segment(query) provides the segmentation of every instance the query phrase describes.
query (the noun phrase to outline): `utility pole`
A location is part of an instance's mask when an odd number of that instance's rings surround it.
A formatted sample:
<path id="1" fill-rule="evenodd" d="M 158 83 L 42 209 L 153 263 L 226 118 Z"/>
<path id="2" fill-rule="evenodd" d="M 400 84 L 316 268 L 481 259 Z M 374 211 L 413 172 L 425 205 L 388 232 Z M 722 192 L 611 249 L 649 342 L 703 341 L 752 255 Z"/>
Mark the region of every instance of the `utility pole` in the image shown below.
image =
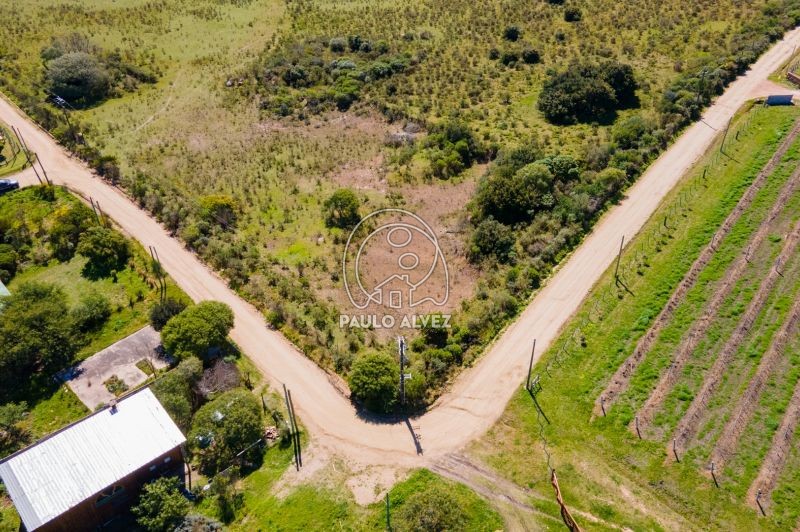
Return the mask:
<path id="1" fill-rule="evenodd" d="M 16 128 L 12 124 L 11 128 L 18 140 L 22 151 L 26 158 L 27 163 L 31 166 L 40 184 L 44 184 L 39 173 L 32 161 L 30 155 L 22 138 L 21 135 Z"/>
<path id="2" fill-rule="evenodd" d="M 529 365 L 529 368 L 527 376 L 526 385 L 526 389 L 530 390 L 531 384 L 531 375 L 533 362 L 536 344 L 536 339 L 534 339 L 531 354 Z"/>
<path id="3" fill-rule="evenodd" d="M 387 492 L 385 497 L 386 511 L 386 531 L 391 532 L 392 530 L 391 524 L 390 509 L 390 504 L 389 493 Z"/>
<path id="4" fill-rule="evenodd" d="M 619 284 L 619 278 L 618 274 L 620 265 L 621 257 L 622 252 L 624 244 L 624 236 L 623 234 L 621 241 L 617 259 L 616 263 L 615 272 L 614 277 L 615 275 L 615 282 Z"/>
<path id="5" fill-rule="evenodd" d="M 406 343 L 404 337 L 400 336 L 399 335 L 398 339 L 399 365 L 400 363 L 400 387 L 401 405 L 405 405 L 405 365 L 406 359 L 405 355 L 406 351 Z"/>

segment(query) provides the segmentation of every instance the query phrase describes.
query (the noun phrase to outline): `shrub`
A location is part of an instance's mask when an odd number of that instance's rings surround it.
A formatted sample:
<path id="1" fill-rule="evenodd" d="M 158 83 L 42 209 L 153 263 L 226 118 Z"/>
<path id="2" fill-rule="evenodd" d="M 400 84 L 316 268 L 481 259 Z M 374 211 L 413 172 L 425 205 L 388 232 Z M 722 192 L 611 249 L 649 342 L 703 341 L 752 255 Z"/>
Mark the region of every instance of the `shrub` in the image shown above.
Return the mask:
<path id="1" fill-rule="evenodd" d="M 179 363 L 177 367 L 162 376 L 153 383 L 151 388 L 153 392 L 170 415 L 175 423 L 180 427 L 183 432 L 188 432 L 191 426 L 193 407 L 195 402 L 194 387 L 203 372 L 203 365 L 197 357 L 188 357 Z"/>
<path id="2" fill-rule="evenodd" d="M 477 195 L 477 203 L 485 216 L 492 216 L 499 221 L 507 224 L 511 224 L 531 219 L 538 208 L 550 208 L 553 204 L 553 198 L 549 193 L 553 183 L 553 176 L 548 167 L 540 163 L 532 163 L 524 166 L 511 175 L 504 173 L 494 173 L 482 182 Z M 487 226 L 487 230 L 494 227 Z"/>
<path id="3" fill-rule="evenodd" d="M 54 257 L 61 261 L 69 261 L 75 254 L 80 237 L 84 233 L 94 224 L 95 220 L 91 210 L 82 204 L 76 203 L 69 207 L 66 211 L 60 211 L 56 217 L 49 233 L 49 241 Z"/>
<path id="4" fill-rule="evenodd" d="M 171 298 L 167 298 L 162 301 L 156 302 L 150 310 L 149 319 L 152 326 L 156 331 L 161 331 L 162 329 L 171 318 L 181 313 L 186 308 L 186 304 L 184 302 Z"/>
<path id="5" fill-rule="evenodd" d="M 540 54 L 538 51 L 532 48 L 527 47 L 523 49 L 521 56 L 524 63 L 529 64 L 534 64 L 539 63 L 541 59 Z"/>
<path id="6" fill-rule="evenodd" d="M 516 41 L 520 38 L 521 34 L 520 29 L 516 26 L 511 25 L 505 28 L 503 35 L 504 39 L 511 41 Z"/>
<path id="7" fill-rule="evenodd" d="M 0 324 L 0 398 L 26 384 L 35 376 L 39 374 L 47 375 L 61 369 L 71 361 L 77 349 L 65 296 L 62 290 L 54 285 L 37 282 L 27 282 L 16 288 L 13 294 L 5 299 Z"/>
<path id="8" fill-rule="evenodd" d="M 352 397 L 371 411 L 385 413 L 391 412 L 396 403 L 399 383 L 399 367 L 392 357 L 385 354 L 371 353 L 363 355 L 356 359 L 352 366 L 349 381 Z"/>
<path id="9" fill-rule="evenodd" d="M 357 196 L 352 190 L 343 188 L 334 192 L 323 204 L 325 217 L 325 222 L 328 227 L 347 228 L 353 228 L 360 220 L 359 210 L 360 202 Z"/>
<path id="10" fill-rule="evenodd" d="M 85 332 L 98 328 L 108 319 L 111 314 L 111 306 L 107 298 L 103 295 L 96 291 L 92 290 L 80 296 L 80 301 L 71 313 L 77 327 L 80 331 Z"/>
<path id="11" fill-rule="evenodd" d="M 119 269 L 127 262 L 129 255 L 128 243 L 122 235 L 112 229 L 96 226 L 90 228 L 80 236 L 77 247 L 77 252 L 89 259 L 84 272 L 93 277 L 100 277 L 109 275 L 112 270 Z"/>
<path id="12" fill-rule="evenodd" d="M 344 52 L 347 46 L 347 41 L 345 38 L 337 37 L 332 39 L 331 39 L 329 43 L 329 47 L 331 51 L 336 53 L 340 53 Z"/>
<path id="13" fill-rule="evenodd" d="M 207 474 L 213 474 L 229 466 L 241 451 L 252 445 L 263 435 L 262 408 L 257 398 L 251 393 L 242 389 L 236 389 L 224 393 L 200 408 L 195 415 L 189 437 L 190 444 L 203 472 Z M 257 457 L 260 451 L 257 446 L 251 448 L 247 456 L 251 459 Z"/>
<path id="14" fill-rule="evenodd" d="M 137 505 L 130 510 L 137 519 L 137 523 L 149 532 L 164 532 L 171 531 L 180 525 L 189 510 L 189 502 L 180 492 L 181 482 L 175 477 L 162 477 L 149 483 L 144 486 Z"/>
<path id="15" fill-rule="evenodd" d="M 433 531 L 462 530 L 467 528 L 467 519 L 459 499 L 450 492 L 452 488 L 428 487 L 421 491 L 415 492 L 405 500 L 397 513 L 397 518 L 402 524 L 401 528 L 405 530 L 422 531 Z"/>
<path id="16" fill-rule="evenodd" d="M 61 55 L 49 62 L 47 66 L 47 79 L 50 91 L 70 102 L 88 104 L 94 103 L 105 98 L 108 94 L 111 86 L 109 74 L 96 57 L 85 52 L 72 52 Z"/>
<path id="17" fill-rule="evenodd" d="M 210 195 L 202 197 L 199 201 L 201 218 L 209 223 L 218 225 L 225 229 L 227 229 L 235 225 L 237 218 L 238 205 L 234 199 L 227 195 Z"/>
<path id="18" fill-rule="evenodd" d="M 224 529 L 222 524 L 215 520 L 203 515 L 191 514 L 193 515 L 187 515 L 179 525 L 171 532 L 222 532 Z"/>
<path id="19" fill-rule="evenodd" d="M 633 106 L 637 104 L 635 92 L 638 86 L 633 76 L 633 72 L 630 66 L 614 62 L 609 62 L 602 64 L 573 64 L 564 71 L 552 73 L 545 81 L 537 105 L 548 121 L 558 124 L 569 124 L 577 122 L 601 122 L 610 120 L 617 109 Z"/>
<path id="20" fill-rule="evenodd" d="M 581 10 L 579 8 L 572 6 L 565 8 L 564 13 L 564 20 L 567 22 L 576 22 L 581 20 L 582 16 Z"/>
<path id="21" fill-rule="evenodd" d="M 212 348 L 221 348 L 226 342 L 226 338 L 234 323 L 234 318 L 231 309 L 224 303 L 213 301 L 205 301 L 188 308 L 168 321 L 162 330 L 161 336 L 164 347 L 169 353 L 179 357 L 184 357 L 188 355 L 206 356 Z"/>
<path id="22" fill-rule="evenodd" d="M 472 238 L 472 247 L 470 257 L 473 260 L 479 260 L 485 257 L 493 256 L 500 262 L 507 262 L 512 254 L 515 242 L 515 237 L 512 228 L 497 221 L 490 216 L 479 223 L 474 232 Z"/>
<path id="23" fill-rule="evenodd" d="M 16 273 L 17 269 L 18 256 L 12 245 L 7 244 L 0 244 L 0 281 L 7 284 Z"/>

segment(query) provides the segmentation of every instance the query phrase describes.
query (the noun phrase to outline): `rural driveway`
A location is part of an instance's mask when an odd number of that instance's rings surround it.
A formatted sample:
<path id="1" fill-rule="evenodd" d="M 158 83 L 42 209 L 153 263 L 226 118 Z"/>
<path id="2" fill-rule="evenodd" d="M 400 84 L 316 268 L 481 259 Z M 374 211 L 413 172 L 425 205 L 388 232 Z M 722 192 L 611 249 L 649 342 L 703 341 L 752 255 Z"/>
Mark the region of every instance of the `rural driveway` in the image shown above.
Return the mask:
<path id="1" fill-rule="evenodd" d="M 332 383 L 328 375 L 299 352 L 282 335 L 269 329 L 260 313 L 228 288 L 227 284 L 120 191 L 95 176 L 85 165 L 69 156 L 52 138 L 32 123 L 15 106 L 0 98 L 0 119 L 21 129 L 29 148 L 39 155 L 51 178 L 87 198 L 93 197 L 124 231 L 146 246 L 155 246 L 169 275 L 196 301 L 211 299 L 226 302 L 233 310 L 236 322 L 231 336 L 275 387 L 284 382 L 291 390 L 297 410 L 318 446 L 358 462 L 379 465 L 418 466 L 458 449 L 485 432 L 497 420 L 526 374 L 532 338 L 537 338 L 538 352 L 543 353 L 615 256 L 621 235 L 629 239 L 640 229 L 663 198 L 710 145 L 744 101 L 774 89 L 763 82 L 788 59 L 800 41 L 800 29 L 793 30 L 763 55 L 750 71 L 733 83 L 706 111 L 702 120 L 686 130 L 629 190 L 626 199 L 606 213 L 576 251 L 564 263 L 511 326 L 494 343 L 475 366 L 465 371 L 429 412 L 409 423 L 373 423 L 361 418 Z M 419 458 L 410 431 L 412 425 L 421 438 L 426 458 Z M 30 168 L 19 175 L 27 185 L 36 181 Z"/>

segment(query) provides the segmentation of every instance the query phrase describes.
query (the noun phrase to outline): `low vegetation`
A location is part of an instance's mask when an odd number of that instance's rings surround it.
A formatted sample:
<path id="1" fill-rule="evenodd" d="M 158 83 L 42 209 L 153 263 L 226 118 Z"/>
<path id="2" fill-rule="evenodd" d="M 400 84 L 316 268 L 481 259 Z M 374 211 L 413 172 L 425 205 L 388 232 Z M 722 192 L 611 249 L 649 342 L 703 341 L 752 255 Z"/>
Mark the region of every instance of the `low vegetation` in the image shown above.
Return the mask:
<path id="1" fill-rule="evenodd" d="M 543 383 L 534 403 L 526 390 L 519 393 L 486 441 L 474 444 L 474 449 L 510 479 L 543 495 L 551 495 L 540 434 L 544 435 L 551 462 L 557 470 L 569 506 L 631 528 L 684 528 L 707 522 L 708 508 L 713 508 L 715 522 L 732 529 L 759 527 L 794 528 L 800 513 L 794 500 L 785 496 L 797 490 L 796 475 L 785 473 L 776 475 L 776 498 L 761 495 L 768 515 L 762 518 L 752 505 L 753 483 L 796 385 L 796 374 L 771 377 L 768 395 L 754 402 L 755 416 L 747 420 L 739 442 L 723 466 L 717 457 L 716 486 L 709 472 L 709 459 L 757 364 L 791 310 L 798 288 L 794 260 L 782 262 L 788 275 L 775 283 L 763 306 L 754 307 L 758 285 L 751 282 L 773 270 L 775 259 L 786 244 L 784 238 L 767 239 L 747 252 L 752 236 L 765 222 L 771 225 L 767 234 L 785 234 L 795 222 L 800 203 L 796 188 L 774 218 L 769 213 L 797 167 L 798 143 L 795 139 L 730 232 L 716 243 L 712 257 L 636 369 L 629 387 L 615 403 L 606 402 L 604 416 L 597 398 L 649 328 L 678 283 L 772 155 L 798 116 L 796 110 L 760 109 L 734 123 L 739 140 L 730 140 L 725 149 L 731 158 L 718 155 L 717 145 L 658 210 L 669 218 L 669 234 L 663 230 L 663 216 L 657 213 L 628 249 L 621 265 L 624 287 L 614 283 L 613 270 L 608 272 L 533 372 Z M 675 370 L 675 387 L 665 395 L 652 424 L 646 422 L 641 409 L 661 376 L 669 372 L 681 344 L 692 337 L 687 332 L 715 293 L 720 292 L 729 267 L 747 251 L 746 277 L 731 281 L 731 291 L 722 307 L 710 315 L 709 326 L 683 369 Z M 725 354 L 740 333 L 732 333 L 754 308 L 759 308 L 733 357 Z M 558 507 L 541 501 L 536 506 L 558 519 Z M 690 405 L 701 400 L 701 416 L 682 419 L 686 412 L 700 411 Z M 724 380 L 714 377 L 720 361 L 726 363 Z M 539 404 L 551 424 L 546 424 L 536 410 Z M 531 449 L 535 449 L 537 464 L 530 464 Z M 795 345 L 795 333 L 786 340 Z"/>

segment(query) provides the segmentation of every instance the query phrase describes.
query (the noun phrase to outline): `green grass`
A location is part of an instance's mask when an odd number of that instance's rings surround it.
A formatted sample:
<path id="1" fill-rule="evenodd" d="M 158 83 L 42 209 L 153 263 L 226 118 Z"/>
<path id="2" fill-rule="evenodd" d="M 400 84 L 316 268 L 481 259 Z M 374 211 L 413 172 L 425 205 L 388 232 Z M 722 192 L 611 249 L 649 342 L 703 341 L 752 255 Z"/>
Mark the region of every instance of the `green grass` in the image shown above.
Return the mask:
<path id="1" fill-rule="evenodd" d="M 689 199 L 690 210 L 684 209 L 658 253 L 648 253 L 649 266 L 639 275 L 624 266 L 632 251 L 623 258 L 625 281 L 636 296 L 622 295 L 606 300 L 603 319 L 582 329 L 587 347 L 572 347 L 560 366 L 551 366 L 552 379 L 544 371 L 544 364 L 556 355 L 553 347 L 534 371 L 542 375 L 544 389 L 537 398 L 552 422 L 545 431 L 568 505 L 592 513 L 604 508 L 615 516 L 612 521 L 635 528 L 700 528 L 741 529 L 757 527 L 780 527 L 772 517 L 759 521 L 754 511 L 742 503 L 740 490 L 725 486 L 717 491 L 691 458 L 679 464 L 665 462 L 666 441 L 639 440 L 628 429 L 635 407 L 642 402 L 664 363 L 648 356 L 632 386 L 641 388 L 630 392 L 628 399 L 613 407 L 607 417 L 593 418 L 592 410 L 597 397 L 618 365 L 626 358 L 668 298 L 672 290 L 760 168 L 773 153 L 781 137 L 800 113 L 796 110 L 761 109 L 741 141 L 727 148 L 740 163 L 722 159 L 709 173 L 709 188 L 702 188 Z M 551 497 L 538 432 L 536 411 L 527 393 L 519 392 L 487 439 L 472 447 L 502 473 L 518 483 Z M 698 283 L 697 292 L 709 290 L 746 238 L 795 163 L 782 165 L 751 207 L 754 214 L 743 217 L 721 247 L 702 283 Z M 566 326 L 563 338 L 553 344 L 557 347 L 592 308 L 599 294 L 613 289 L 613 271 L 607 273 L 581 307 L 574 321 Z M 691 183 L 686 178 L 663 204 L 663 213 Z M 664 217 L 656 213 L 641 234 L 651 234 Z M 783 319 L 786 303 L 769 305 L 776 320 Z M 785 219 L 797 216 L 798 200 L 791 201 Z M 713 156 L 713 152 L 689 174 L 693 179 Z M 786 156 L 787 161 L 797 160 L 797 146 Z M 784 512 L 797 504 L 783 497 Z M 644 241 L 641 236 L 631 243 L 631 251 Z M 694 301 L 701 304 L 708 293 Z M 786 287 L 785 294 L 791 294 L 794 288 Z"/>
<path id="2" fill-rule="evenodd" d="M 36 403 L 27 415 L 22 425 L 29 430 L 34 440 L 38 439 L 82 418 L 90 412 L 77 397 L 67 386 L 63 385 L 54 393 L 48 397 Z"/>

